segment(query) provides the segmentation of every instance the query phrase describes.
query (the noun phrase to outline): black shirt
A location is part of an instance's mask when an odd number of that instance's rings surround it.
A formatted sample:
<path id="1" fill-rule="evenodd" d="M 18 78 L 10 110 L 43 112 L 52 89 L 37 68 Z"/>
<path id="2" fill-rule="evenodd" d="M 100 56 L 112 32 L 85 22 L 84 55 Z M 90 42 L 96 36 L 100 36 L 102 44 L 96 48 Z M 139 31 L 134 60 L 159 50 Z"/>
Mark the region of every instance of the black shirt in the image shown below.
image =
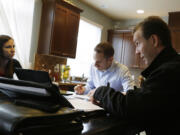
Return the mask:
<path id="1" fill-rule="evenodd" d="M 114 91 L 112 88 L 102 87 L 97 88 L 96 93 L 95 91 L 94 98 L 99 101 L 100 101 L 100 105 L 106 110 L 116 116 L 127 119 L 130 122 L 134 123 L 145 130 L 147 134 L 172 134 L 176 131 L 178 131 L 177 121 L 179 117 L 178 110 L 180 107 L 180 98 L 179 94 L 180 88 L 180 57 L 173 48 L 169 47 L 163 50 L 154 60 L 149 67 L 142 72 L 142 75 L 147 79 L 143 83 L 141 88 L 136 89 L 127 91 L 126 95 L 123 95 L 122 93 Z"/>
<path id="2" fill-rule="evenodd" d="M 5 75 L 4 73 L 3 77 L 12 78 L 13 78 L 13 74 L 14 74 L 16 68 L 22 68 L 18 60 L 14 59 L 12 59 L 8 61 L 7 66 L 5 71 Z"/>

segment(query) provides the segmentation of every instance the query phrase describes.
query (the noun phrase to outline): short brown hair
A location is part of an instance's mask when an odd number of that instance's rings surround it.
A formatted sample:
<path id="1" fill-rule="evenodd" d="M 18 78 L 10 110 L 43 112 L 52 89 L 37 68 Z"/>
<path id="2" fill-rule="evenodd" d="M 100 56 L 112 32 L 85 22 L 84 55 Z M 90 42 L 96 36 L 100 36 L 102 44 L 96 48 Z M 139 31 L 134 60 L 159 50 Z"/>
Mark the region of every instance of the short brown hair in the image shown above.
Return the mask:
<path id="1" fill-rule="evenodd" d="M 134 28 L 133 33 L 134 33 L 139 29 L 141 28 L 143 35 L 143 36 L 146 40 L 150 38 L 149 37 L 153 34 L 157 35 L 160 39 L 162 43 L 162 45 L 166 47 L 171 46 L 172 46 L 171 40 L 171 36 L 170 31 L 167 24 L 159 17 L 157 16 L 150 16 L 146 18 L 145 17 L 144 21 L 141 22 Z"/>
<path id="2" fill-rule="evenodd" d="M 109 58 L 113 56 L 114 54 L 114 49 L 112 45 L 108 42 L 102 42 L 100 43 L 96 46 L 94 50 L 95 50 L 96 53 L 103 53 L 105 58 Z"/>
<path id="3" fill-rule="evenodd" d="M 10 36 L 6 35 L 0 35 L 0 55 L 3 56 L 4 56 L 3 52 L 3 48 L 2 50 L 4 44 L 10 40 L 11 39 L 12 39 Z"/>
<path id="4" fill-rule="evenodd" d="M 11 39 L 12 39 L 10 36 L 6 35 L 0 35 L 0 58 L 1 56 L 4 60 L 5 57 L 3 52 L 3 48 L 4 44 L 10 40 Z M 5 68 L 5 77 L 12 78 L 13 78 L 13 61 L 10 59 L 8 63 Z"/>

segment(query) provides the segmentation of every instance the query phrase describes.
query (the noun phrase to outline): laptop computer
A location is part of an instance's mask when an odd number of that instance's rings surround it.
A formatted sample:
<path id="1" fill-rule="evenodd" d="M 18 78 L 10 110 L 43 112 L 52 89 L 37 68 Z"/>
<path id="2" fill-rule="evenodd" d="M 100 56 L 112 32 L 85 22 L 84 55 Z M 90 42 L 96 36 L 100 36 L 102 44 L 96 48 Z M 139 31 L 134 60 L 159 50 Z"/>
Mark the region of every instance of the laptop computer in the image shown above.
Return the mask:
<path id="1" fill-rule="evenodd" d="M 52 84 L 52 81 L 51 80 L 48 72 L 35 70 L 27 69 L 17 68 L 16 67 L 15 72 L 19 80 L 31 81 L 39 83 Z"/>

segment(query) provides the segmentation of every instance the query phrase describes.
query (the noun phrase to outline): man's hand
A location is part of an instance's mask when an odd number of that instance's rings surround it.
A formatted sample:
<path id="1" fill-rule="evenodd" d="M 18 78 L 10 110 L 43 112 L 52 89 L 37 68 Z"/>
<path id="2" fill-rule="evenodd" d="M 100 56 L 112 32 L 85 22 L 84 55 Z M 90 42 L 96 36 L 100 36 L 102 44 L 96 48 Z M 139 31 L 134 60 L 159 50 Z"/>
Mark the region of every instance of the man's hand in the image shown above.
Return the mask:
<path id="1" fill-rule="evenodd" d="M 96 89 L 91 90 L 88 94 L 88 95 L 90 98 L 90 100 L 93 104 L 98 105 L 99 105 L 99 101 L 97 101 L 93 98 L 94 92 L 95 94 Z"/>
<path id="2" fill-rule="evenodd" d="M 85 89 L 85 87 L 81 85 L 78 85 L 74 87 L 74 91 L 78 94 L 82 94 L 81 95 L 84 93 Z"/>
<path id="3" fill-rule="evenodd" d="M 126 92 L 120 92 L 124 95 L 126 95 Z"/>
<path id="4" fill-rule="evenodd" d="M 100 102 L 96 100 L 92 97 L 91 96 L 90 100 L 92 103 L 99 106 L 100 104 Z"/>
<path id="5" fill-rule="evenodd" d="M 92 98 L 94 94 L 96 89 L 94 89 L 90 90 L 91 91 L 87 94 L 88 96 L 89 98 L 90 96 L 90 100 Z"/>

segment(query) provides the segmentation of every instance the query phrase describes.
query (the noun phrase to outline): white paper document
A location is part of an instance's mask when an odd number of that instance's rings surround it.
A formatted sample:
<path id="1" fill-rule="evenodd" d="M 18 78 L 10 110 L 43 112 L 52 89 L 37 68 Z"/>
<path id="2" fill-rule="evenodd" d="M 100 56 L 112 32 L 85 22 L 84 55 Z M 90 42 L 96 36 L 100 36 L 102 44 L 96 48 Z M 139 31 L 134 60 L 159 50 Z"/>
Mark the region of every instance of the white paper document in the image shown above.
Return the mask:
<path id="1" fill-rule="evenodd" d="M 78 109 L 86 111 L 93 111 L 98 110 L 102 110 L 104 109 L 94 104 L 89 101 L 89 97 L 86 95 L 80 95 L 72 94 L 74 95 L 66 96 L 64 97 L 73 105 L 75 109 Z"/>
<path id="2" fill-rule="evenodd" d="M 85 95 L 82 95 L 74 94 L 71 96 L 71 98 L 75 98 L 85 100 L 90 100 L 89 96 Z"/>

